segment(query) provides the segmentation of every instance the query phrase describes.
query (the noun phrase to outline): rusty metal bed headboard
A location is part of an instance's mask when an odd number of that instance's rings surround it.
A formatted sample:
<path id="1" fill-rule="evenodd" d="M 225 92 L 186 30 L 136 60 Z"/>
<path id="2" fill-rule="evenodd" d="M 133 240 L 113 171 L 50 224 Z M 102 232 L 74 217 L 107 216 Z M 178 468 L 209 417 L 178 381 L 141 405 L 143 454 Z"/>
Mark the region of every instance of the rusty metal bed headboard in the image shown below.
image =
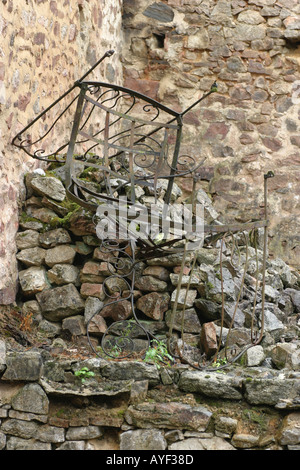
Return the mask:
<path id="1" fill-rule="evenodd" d="M 217 92 L 217 86 L 214 82 L 210 90 L 181 113 L 177 112 L 142 94 L 124 87 L 97 81 L 89 81 L 85 78 L 106 58 L 111 56 L 115 51 L 107 51 L 98 62 L 63 94 L 14 137 L 12 144 L 25 151 L 27 155 L 47 163 L 57 163 L 63 166 L 65 173 L 65 184 L 68 197 L 96 215 L 98 206 L 106 202 L 113 207 L 118 203 L 122 190 L 127 196 L 127 203 L 132 206 L 137 204 L 135 191 L 137 187 L 154 189 L 154 195 L 160 180 L 164 180 L 166 189 L 163 200 L 168 205 L 171 201 L 174 179 L 179 176 L 194 175 L 195 171 L 203 162 L 197 163 L 194 158 L 180 153 L 184 115 L 212 93 Z M 139 247 L 139 258 L 136 258 L 134 250 L 136 245 L 132 243 L 130 255 L 126 246 L 120 247 L 116 240 L 102 240 L 101 246 L 104 251 L 111 252 L 117 251 L 116 266 L 120 260 L 119 255 L 129 262 L 127 269 L 118 267 L 108 279 L 115 278 L 123 280 L 132 306 L 132 311 L 135 322 L 126 338 L 122 335 L 123 326 L 116 322 L 115 343 L 125 349 L 132 348 L 131 332 L 133 338 L 142 332 L 148 339 L 148 344 L 153 336 L 142 326 L 136 315 L 133 302 L 135 268 L 139 260 L 162 256 L 173 252 L 186 250 L 186 244 L 175 246 L 178 239 L 164 241 L 158 245 L 149 237 L 145 239 L 138 239 Z M 203 234 L 223 239 L 230 234 L 264 228 L 262 297 L 262 326 L 260 336 L 253 338 L 251 346 L 261 341 L 263 329 L 264 292 L 267 245 L 267 179 L 274 175 L 270 172 L 264 175 L 264 219 L 244 224 L 203 225 Z M 116 304 L 125 300 L 118 290 L 110 294 L 107 280 L 102 284 L 111 303 Z M 59 142 L 53 150 L 46 152 L 47 147 L 51 145 L 51 134 L 55 127 Z M 102 348 L 109 355 L 105 343 L 114 328 L 114 322 L 103 336 Z M 46 115 L 53 113 L 51 125 L 39 127 Z M 98 176 L 93 184 L 83 176 L 87 170 Z M 35 125 L 38 127 L 37 136 L 30 135 Z M 63 99 L 67 99 L 67 104 L 62 107 Z M 87 326 L 87 335 L 89 339 L 88 328 L 93 316 Z M 178 282 L 177 292 L 181 288 Z M 97 353 L 90 342 L 92 350 Z M 63 119 L 66 124 L 61 126 Z"/>

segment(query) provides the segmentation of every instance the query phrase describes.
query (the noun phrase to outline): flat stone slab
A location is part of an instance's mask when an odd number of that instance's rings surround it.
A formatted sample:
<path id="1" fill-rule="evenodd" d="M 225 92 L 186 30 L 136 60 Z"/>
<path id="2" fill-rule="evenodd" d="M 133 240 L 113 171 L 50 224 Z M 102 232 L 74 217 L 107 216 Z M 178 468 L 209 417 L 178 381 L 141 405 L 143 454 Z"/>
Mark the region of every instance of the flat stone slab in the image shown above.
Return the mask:
<path id="1" fill-rule="evenodd" d="M 219 372 L 197 371 L 198 370 L 192 371 L 189 370 L 182 373 L 178 384 L 179 389 L 183 391 L 199 393 L 206 396 L 225 399 L 238 400 L 242 399 L 242 378 L 220 374 Z"/>
<path id="2" fill-rule="evenodd" d="M 210 411 L 203 406 L 196 406 L 196 407 L 177 402 L 159 403 L 149 403 L 145 402 L 134 406 L 129 407 L 125 415 L 126 421 L 131 425 L 142 428 L 153 428 L 151 427 L 174 429 L 183 429 L 193 431 L 198 431 L 202 432 L 206 430 L 212 415 Z"/>
<path id="3" fill-rule="evenodd" d="M 87 384 L 88 383 L 83 384 L 61 383 L 48 380 L 41 378 L 40 383 L 43 388 L 47 394 L 52 395 L 61 396 L 59 395 L 72 396 L 115 396 L 121 394 L 130 392 L 133 381 L 131 380 L 123 380 L 119 381 L 105 380 L 97 381 L 97 383 Z"/>

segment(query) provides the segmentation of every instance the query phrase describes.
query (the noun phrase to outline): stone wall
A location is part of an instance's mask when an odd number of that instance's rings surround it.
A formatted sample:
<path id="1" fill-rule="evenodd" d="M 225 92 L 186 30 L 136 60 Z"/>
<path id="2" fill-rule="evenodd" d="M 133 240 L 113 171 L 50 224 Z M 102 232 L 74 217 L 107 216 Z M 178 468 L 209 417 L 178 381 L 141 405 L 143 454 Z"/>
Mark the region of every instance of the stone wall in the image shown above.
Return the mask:
<path id="1" fill-rule="evenodd" d="M 299 426 L 299 378 L 291 372 L 268 373 L 262 368 L 251 368 L 242 372 L 234 369 L 222 373 L 191 371 L 187 366 L 161 367 L 136 361 L 115 362 L 102 359 L 76 360 L 69 357 L 54 360 L 44 351 L 6 352 L 0 339 L 0 370 L 6 369 L 0 380 L 0 450 L 92 450 L 175 451 L 189 451 L 195 457 L 194 452 L 200 450 L 235 450 L 245 449 L 268 450 L 299 450 L 300 441 Z M 75 374 L 86 368 L 94 377 L 83 380 Z"/>
<path id="2" fill-rule="evenodd" d="M 124 39 L 123 57 L 125 85 L 143 92 L 171 107 L 183 111 L 210 88 L 217 79 L 219 94 L 211 96 L 184 117 L 185 128 L 181 151 L 193 156 L 199 161 L 206 159 L 199 171 L 204 189 L 208 188 L 214 199 L 216 209 L 229 221 L 239 220 L 243 221 L 261 217 L 263 202 L 263 174 L 272 169 L 276 176 L 270 183 L 269 203 L 271 224 L 270 237 L 270 255 L 279 256 L 292 265 L 299 266 L 299 146 L 300 26 L 299 22 L 300 6 L 298 0 L 239 1 L 173 0 L 154 2 L 147 0 L 125 0 L 123 17 Z"/>
<path id="3" fill-rule="evenodd" d="M 0 178 L 1 185 L 0 209 L 0 304 L 7 304 L 14 301 L 17 276 L 14 239 L 18 225 L 18 202 L 22 197 L 23 191 L 22 182 L 24 173 L 38 165 L 35 161 L 11 145 L 12 138 L 40 113 L 72 85 L 74 81 L 80 77 L 109 49 L 115 49 L 114 59 L 103 65 L 96 70 L 91 78 L 96 78 L 119 83 L 122 79 L 122 71 L 119 64 L 121 17 L 121 6 L 119 1 L 108 1 L 104 2 L 79 0 L 73 1 L 67 0 L 62 2 L 39 0 L 30 0 L 26 2 L 19 0 L 3 0 L 1 4 L 0 23 L 1 46 L 0 51 Z M 51 139 L 56 140 L 59 135 L 53 135 Z"/>

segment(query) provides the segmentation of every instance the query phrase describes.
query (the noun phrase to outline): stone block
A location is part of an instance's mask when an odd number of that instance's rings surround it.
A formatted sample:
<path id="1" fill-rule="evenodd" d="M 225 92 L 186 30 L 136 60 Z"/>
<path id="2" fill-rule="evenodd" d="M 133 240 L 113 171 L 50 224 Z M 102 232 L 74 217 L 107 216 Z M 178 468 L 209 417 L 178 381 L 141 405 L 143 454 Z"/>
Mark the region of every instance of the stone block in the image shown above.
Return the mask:
<path id="1" fill-rule="evenodd" d="M 69 264 L 55 264 L 49 271 L 48 269 L 47 275 L 50 282 L 58 285 L 62 285 L 72 283 L 79 286 L 79 270 L 76 266 Z"/>
<path id="2" fill-rule="evenodd" d="M 193 406 L 177 402 L 170 402 L 166 403 L 141 403 L 134 406 L 130 406 L 125 414 L 125 418 L 128 424 L 143 428 L 149 428 L 154 427 L 166 429 L 183 429 L 193 431 L 198 431 L 202 432 L 206 430 L 211 418 L 212 414 L 209 410 L 202 406 Z"/>
<path id="3" fill-rule="evenodd" d="M 64 186 L 61 181 L 56 178 L 52 177 L 38 176 L 34 176 L 31 180 L 30 184 L 32 189 L 36 194 L 48 197 L 57 201 L 61 202 L 65 199 L 66 193 Z"/>
<path id="4" fill-rule="evenodd" d="M 122 433 L 120 437 L 120 450 L 124 451 L 133 450 L 165 450 L 167 447 L 167 443 L 165 439 L 162 431 L 155 429 L 140 429 L 136 430 L 132 430 L 128 431 Z"/>
<path id="5" fill-rule="evenodd" d="M 21 250 L 35 247 L 39 245 L 39 234 L 37 231 L 33 230 L 26 230 L 18 233 L 16 237 L 16 244 L 18 249 Z"/>
<path id="6" fill-rule="evenodd" d="M 52 267 L 57 264 L 72 264 L 74 260 L 76 253 L 75 249 L 72 247 L 68 245 L 59 245 L 55 247 L 47 250 L 45 258 L 45 263 L 50 267 Z"/>
<path id="7" fill-rule="evenodd" d="M 39 293 L 45 289 L 51 287 L 46 276 L 46 272 L 45 268 L 37 266 L 33 266 L 25 270 L 19 272 L 19 280 L 22 291 L 25 296 L 30 296 Z"/>
<path id="8" fill-rule="evenodd" d="M 28 248 L 24 249 L 17 254 L 16 257 L 18 260 L 27 266 L 40 266 L 44 264 L 46 254 L 46 250 L 40 247 L 35 247 L 31 248 Z"/>
<path id="9" fill-rule="evenodd" d="M 62 228 L 58 228 L 41 234 L 39 236 L 39 242 L 42 247 L 47 248 L 52 248 L 58 245 L 66 244 L 67 243 L 71 243 L 71 238 L 67 230 L 66 230 Z"/>
<path id="10" fill-rule="evenodd" d="M 73 284 L 68 284 L 66 285 L 46 290 L 36 295 L 37 300 L 41 308 L 41 312 L 46 319 L 50 321 L 58 321 L 64 318 L 84 312 L 84 302 L 77 289 Z"/>
<path id="11" fill-rule="evenodd" d="M 22 380 L 30 382 L 38 380 L 40 376 L 42 367 L 42 359 L 40 353 L 32 351 L 19 352 L 15 351 L 16 352 L 7 352 L 6 357 L 6 363 L 7 367 L 1 380 L 19 381 L 23 381 Z"/>

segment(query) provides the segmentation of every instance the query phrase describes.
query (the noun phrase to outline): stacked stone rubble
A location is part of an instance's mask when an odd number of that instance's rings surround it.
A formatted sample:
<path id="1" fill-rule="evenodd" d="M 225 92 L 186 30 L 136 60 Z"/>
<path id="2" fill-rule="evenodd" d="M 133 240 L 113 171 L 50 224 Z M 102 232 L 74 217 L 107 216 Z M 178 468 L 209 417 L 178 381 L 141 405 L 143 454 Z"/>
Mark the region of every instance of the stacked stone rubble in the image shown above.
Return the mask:
<path id="1" fill-rule="evenodd" d="M 132 306 L 128 298 L 130 287 L 130 277 L 113 277 L 118 273 L 114 263 L 120 254 L 116 251 L 111 252 L 103 251 L 91 215 L 81 208 L 68 203 L 63 183 L 57 178 L 37 172 L 26 176 L 28 195 L 20 220 L 20 227 L 16 241 L 18 248 L 17 258 L 20 262 L 19 281 L 19 299 L 24 317 L 33 315 L 36 327 L 45 337 L 49 343 L 66 332 L 88 347 L 86 327 L 88 323 L 93 346 L 97 349 L 104 333 L 112 323 L 133 318 Z M 248 246 L 248 259 L 244 285 L 240 296 L 240 291 L 246 255 L 244 238 L 242 234 L 237 236 L 238 251 L 232 259 L 231 240 L 226 241 L 220 260 L 220 241 L 215 246 L 198 248 L 197 261 L 190 279 L 192 252 L 187 253 L 178 299 L 176 298 L 183 253 L 141 261 L 136 267 L 134 290 L 134 308 L 139 319 L 149 331 L 164 339 L 171 325 L 174 340 L 187 358 L 197 362 L 204 355 L 209 359 L 216 351 L 221 322 L 222 302 L 221 275 L 223 280 L 224 321 L 223 342 L 231 323 L 234 331 L 228 345 L 241 348 L 251 343 L 251 324 L 254 298 L 256 303 L 256 315 L 261 315 L 262 295 L 262 252 L 259 237 L 257 252 L 253 246 Z M 288 365 L 293 369 L 299 370 L 299 279 L 297 271 L 293 271 L 280 259 L 268 261 L 266 271 L 264 340 L 261 346 L 246 353 L 246 360 L 260 363 L 269 359 L 274 367 L 284 367 Z M 205 213 L 214 220 L 217 215 L 212 206 L 206 203 Z M 114 292 L 118 293 L 120 302 L 111 302 Z M 259 287 L 256 294 L 256 272 L 258 268 Z M 203 200 L 203 190 L 198 195 L 198 201 Z M 175 301 L 178 308 L 173 312 Z M 259 355 L 253 356 L 255 349 Z"/>

